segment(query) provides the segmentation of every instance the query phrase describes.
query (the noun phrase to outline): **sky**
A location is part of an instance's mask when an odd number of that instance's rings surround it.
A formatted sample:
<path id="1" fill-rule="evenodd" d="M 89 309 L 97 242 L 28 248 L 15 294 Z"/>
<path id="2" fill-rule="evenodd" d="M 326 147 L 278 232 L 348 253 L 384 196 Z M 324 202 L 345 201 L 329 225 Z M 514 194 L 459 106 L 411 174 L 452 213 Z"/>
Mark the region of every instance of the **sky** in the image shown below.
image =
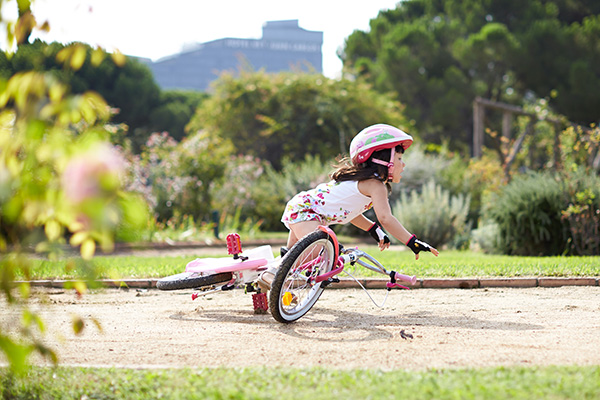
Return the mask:
<path id="1" fill-rule="evenodd" d="M 394 9 L 399 0 L 372 0 L 355 2 L 347 0 L 216 0 L 212 1 L 198 0 L 170 0 L 164 1 L 142 0 L 35 0 L 32 7 L 38 22 L 49 21 L 51 29 L 49 34 L 35 34 L 46 42 L 58 41 L 64 43 L 79 41 L 111 51 L 116 49 L 125 54 L 155 60 L 180 52 L 186 44 L 201 43 L 228 37 L 234 38 L 259 39 L 262 35 L 262 27 L 266 21 L 281 20 L 298 20 L 300 27 L 307 30 L 324 32 L 323 52 L 323 74 L 333 79 L 340 75 L 342 64 L 335 52 L 344 45 L 344 40 L 355 30 L 369 31 L 369 20 L 377 17 L 380 10 Z M 10 17 L 9 2 L 3 9 L 3 16 Z"/>

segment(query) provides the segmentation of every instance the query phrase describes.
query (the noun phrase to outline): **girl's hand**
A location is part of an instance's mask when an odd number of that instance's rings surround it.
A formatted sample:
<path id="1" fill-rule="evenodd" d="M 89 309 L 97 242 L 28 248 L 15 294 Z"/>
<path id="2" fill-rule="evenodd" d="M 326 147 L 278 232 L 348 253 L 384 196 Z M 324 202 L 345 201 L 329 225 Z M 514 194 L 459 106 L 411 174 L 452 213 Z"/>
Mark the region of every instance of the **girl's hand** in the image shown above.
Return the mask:
<path id="1" fill-rule="evenodd" d="M 390 247 L 390 242 L 388 242 L 382 241 L 378 243 L 378 244 L 380 251 L 382 251 Z"/>
<path id="2" fill-rule="evenodd" d="M 416 235 L 412 235 L 412 236 L 406 245 L 415 253 L 415 259 L 418 260 L 420 251 L 428 251 L 437 256 L 439 255 L 439 251 L 428 244 L 424 242 L 417 239 Z"/>
<path id="3" fill-rule="evenodd" d="M 380 251 L 382 251 L 390 247 L 390 240 L 389 238 L 382 229 L 377 223 L 374 223 L 370 229 L 368 231 L 369 234 L 375 239 L 378 244 Z"/>

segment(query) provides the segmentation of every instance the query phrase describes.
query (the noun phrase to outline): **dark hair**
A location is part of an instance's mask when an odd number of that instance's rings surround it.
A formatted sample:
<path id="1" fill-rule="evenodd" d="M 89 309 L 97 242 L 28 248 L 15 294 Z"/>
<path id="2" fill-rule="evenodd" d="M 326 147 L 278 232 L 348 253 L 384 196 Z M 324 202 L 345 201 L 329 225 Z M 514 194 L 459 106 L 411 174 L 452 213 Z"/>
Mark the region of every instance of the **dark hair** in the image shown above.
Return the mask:
<path id="1" fill-rule="evenodd" d="M 388 167 L 383 165 L 372 162 L 373 158 L 387 161 L 390 160 L 391 149 L 382 149 L 384 150 L 375 151 L 366 162 L 356 165 L 354 165 L 349 157 L 340 157 L 336 158 L 337 164 L 334 165 L 335 169 L 331 176 L 331 178 L 337 182 L 350 181 L 361 181 L 371 179 L 377 179 L 383 182 L 385 182 L 389 192 L 391 192 L 391 185 L 387 182 L 388 178 Z M 399 144 L 395 149 L 396 152 L 404 153 L 404 148 Z"/>

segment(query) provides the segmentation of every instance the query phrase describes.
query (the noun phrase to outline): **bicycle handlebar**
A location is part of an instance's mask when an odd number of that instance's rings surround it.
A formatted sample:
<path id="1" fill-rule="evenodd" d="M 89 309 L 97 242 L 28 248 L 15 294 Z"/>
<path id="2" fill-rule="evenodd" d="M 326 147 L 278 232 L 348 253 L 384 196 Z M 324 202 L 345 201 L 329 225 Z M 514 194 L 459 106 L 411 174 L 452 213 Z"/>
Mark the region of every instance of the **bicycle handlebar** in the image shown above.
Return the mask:
<path id="1" fill-rule="evenodd" d="M 366 268 L 390 276 L 393 281 L 388 283 L 386 287 L 390 288 L 399 287 L 405 289 L 409 288 L 397 283 L 394 281 L 399 281 L 408 283 L 413 286 L 417 281 L 417 277 L 403 274 L 393 271 L 389 271 L 373 257 L 363 251 L 359 250 L 356 248 L 347 250 L 344 254 L 340 255 L 339 261 L 342 266 L 346 263 L 352 263 L 356 262 Z M 359 258 L 365 257 L 371 264 L 364 262 Z"/>
<path id="2" fill-rule="evenodd" d="M 399 280 L 407 282 L 413 285 L 416 283 L 417 279 L 417 277 L 413 275 L 414 276 L 410 276 L 406 275 L 396 272 L 395 277 L 396 280 Z"/>

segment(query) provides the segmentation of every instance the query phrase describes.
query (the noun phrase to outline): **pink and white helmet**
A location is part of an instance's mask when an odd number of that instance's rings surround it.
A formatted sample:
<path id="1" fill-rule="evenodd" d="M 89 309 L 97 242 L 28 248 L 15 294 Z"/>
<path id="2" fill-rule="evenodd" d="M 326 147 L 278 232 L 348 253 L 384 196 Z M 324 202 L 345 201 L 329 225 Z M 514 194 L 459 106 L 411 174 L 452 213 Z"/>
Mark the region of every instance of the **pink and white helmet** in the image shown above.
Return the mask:
<path id="1" fill-rule="evenodd" d="M 353 139 L 350 145 L 350 155 L 352 162 L 356 165 L 367 161 L 372 154 L 376 151 L 386 149 L 393 149 L 389 161 L 374 159 L 372 161 L 376 163 L 388 166 L 390 179 L 393 168 L 393 162 L 395 153 L 394 148 L 400 144 L 404 150 L 409 148 L 413 141 L 412 137 L 398 128 L 385 124 L 377 124 L 368 127 L 359 132 Z"/>
<path id="2" fill-rule="evenodd" d="M 373 152 L 384 149 L 394 148 L 398 145 L 402 145 L 405 150 L 409 148 L 413 141 L 412 137 L 398 128 L 385 124 L 377 124 L 368 127 L 359 132 L 353 139 L 350 145 L 350 155 L 353 163 L 358 164 L 367 161 Z"/>

